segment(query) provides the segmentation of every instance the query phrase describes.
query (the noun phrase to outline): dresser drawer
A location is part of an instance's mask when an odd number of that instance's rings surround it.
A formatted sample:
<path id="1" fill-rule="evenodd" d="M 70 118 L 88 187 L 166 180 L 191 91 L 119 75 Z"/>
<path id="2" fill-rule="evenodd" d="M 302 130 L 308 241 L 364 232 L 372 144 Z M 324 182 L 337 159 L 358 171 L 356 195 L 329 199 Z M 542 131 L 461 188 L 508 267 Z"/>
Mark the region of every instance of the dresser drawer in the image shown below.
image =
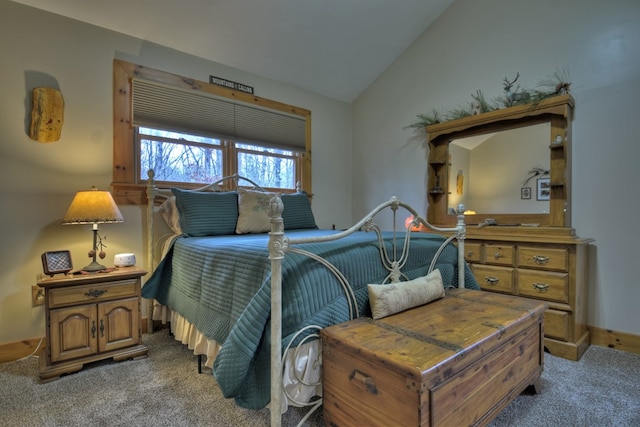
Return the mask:
<path id="1" fill-rule="evenodd" d="M 569 325 L 571 318 L 570 313 L 563 311 L 551 309 L 547 309 L 544 314 L 544 335 L 547 337 L 568 341 L 569 337 Z"/>
<path id="2" fill-rule="evenodd" d="M 482 243 L 469 243 L 465 242 L 464 246 L 464 250 L 465 260 L 468 262 L 481 262 L 481 257 Z"/>
<path id="3" fill-rule="evenodd" d="M 484 244 L 485 260 L 486 263 L 513 266 L 515 257 L 515 245 Z"/>
<path id="4" fill-rule="evenodd" d="M 519 295 L 522 295 L 545 300 L 568 303 L 569 299 L 569 279 L 568 274 L 524 269 L 518 269 L 516 273 L 518 290 Z"/>
<path id="5" fill-rule="evenodd" d="M 568 271 L 568 261 L 569 257 L 568 250 L 563 248 L 547 248 L 528 246 L 520 246 L 518 249 L 518 267 L 537 268 L 541 268 L 547 270 Z"/>
<path id="6" fill-rule="evenodd" d="M 138 283 L 137 279 L 128 279 L 119 281 L 61 288 L 50 289 L 49 294 L 49 307 L 53 308 L 82 303 L 97 302 L 113 299 L 118 299 L 128 297 L 134 297 L 138 295 Z"/>
<path id="7" fill-rule="evenodd" d="M 514 293 L 514 270 L 513 268 L 473 264 L 472 267 L 472 271 L 481 289 L 491 291 L 510 293 Z"/>

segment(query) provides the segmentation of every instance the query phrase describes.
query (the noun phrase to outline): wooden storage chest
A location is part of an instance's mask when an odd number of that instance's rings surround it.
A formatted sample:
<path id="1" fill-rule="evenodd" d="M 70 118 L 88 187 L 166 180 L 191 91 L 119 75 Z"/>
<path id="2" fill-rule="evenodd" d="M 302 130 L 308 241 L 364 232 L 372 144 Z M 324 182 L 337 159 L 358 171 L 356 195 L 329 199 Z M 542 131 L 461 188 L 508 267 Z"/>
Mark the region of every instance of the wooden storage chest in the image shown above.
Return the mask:
<path id="1" fill-rule="evenodd" d="M 410 310 L 378 320 L 365 317 L 323 329 L 320 334 L 323 344 L 323 372 L 324 418 L 327 426 L 459 426 L 487 424 L 512 400 L 531 384 L 538 392 L 543 365 L 543 315 L 546 303 L 508 295 L 463 289 L 450 289 L 444 298 Z"/>

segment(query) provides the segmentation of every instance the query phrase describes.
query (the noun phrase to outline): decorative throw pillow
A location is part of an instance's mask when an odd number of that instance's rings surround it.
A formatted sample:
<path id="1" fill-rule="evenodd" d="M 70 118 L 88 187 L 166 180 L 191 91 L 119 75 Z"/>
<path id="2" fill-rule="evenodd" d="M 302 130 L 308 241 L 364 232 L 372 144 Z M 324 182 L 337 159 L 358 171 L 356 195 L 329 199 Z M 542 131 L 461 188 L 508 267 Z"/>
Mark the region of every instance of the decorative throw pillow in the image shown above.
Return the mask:
<path id="1" fill-rule="evenodd" d="M 280 196 L 284 206 L 284 210 L 282 215 L 284 228 L 285 230 L 296 229 L 317 229 L 314 216 L 311 207 L 308 195 L 304 192 L 289 194 L 287 193 Z"/>
<path id="2" fill-rule="evenodd" d="M 277 193 L 255 191 L 238 188 L 238 218 L 235 230 L 237 234 L 256 233 L 264 233 L 270 231 L 271 228 L 269 216 L 269 202 Z"/>
<path id="3" fill-rule="evenodd" d="M 417 306 L 422 305 L 445 296 L 444 288 L 442 278 L 439 270 L 435 269 L 428 275 L 408 281 L 381 285 L 371 284 L 368 285 L 368 290 L 372 314 L 373 319 L 380 319 L 388 316 Z"/>
<path id="4" fill-rule="evenodd" d="M 211 235 L 224 235 L 233 234 L 238 216 L 238 195 L 236 191 L 226 192 L 201 192 L 172 188 L 171 190 L 176 198 L 176 205 L 179 212 L 181 229 L 184 234 L 195 237 Z"/>

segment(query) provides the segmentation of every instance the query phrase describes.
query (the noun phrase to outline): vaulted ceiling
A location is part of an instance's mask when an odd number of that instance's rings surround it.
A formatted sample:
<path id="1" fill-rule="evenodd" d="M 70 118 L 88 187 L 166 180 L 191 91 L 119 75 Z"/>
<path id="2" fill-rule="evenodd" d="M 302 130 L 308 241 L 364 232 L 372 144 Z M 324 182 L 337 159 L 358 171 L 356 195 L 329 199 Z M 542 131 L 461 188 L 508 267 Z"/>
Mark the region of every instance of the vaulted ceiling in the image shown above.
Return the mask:
<path id="1" fill-rule="evenodd" d="M 108 0 L 12 0 L 17 2 L 119 32 L 230 66 L 341 101 L 352 102 L 455 0 Z"/>

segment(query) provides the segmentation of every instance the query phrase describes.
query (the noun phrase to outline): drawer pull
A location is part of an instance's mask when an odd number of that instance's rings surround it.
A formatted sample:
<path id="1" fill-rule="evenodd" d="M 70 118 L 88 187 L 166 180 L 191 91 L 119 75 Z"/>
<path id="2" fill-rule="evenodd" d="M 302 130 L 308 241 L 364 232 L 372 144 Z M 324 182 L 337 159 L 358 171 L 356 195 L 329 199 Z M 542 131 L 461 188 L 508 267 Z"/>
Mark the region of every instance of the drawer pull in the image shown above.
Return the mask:
<path id="1" fill-rule="evenodd" d="M 540 283 L 536 282 L 538 283 L 533 283 L 532 286 L 536 291 L 541 292 L 545 292 L 549 289 L 549 285 L 544 283 Z"/>
<path id="2" fill-rule="evenodd" d="M 487 276 L 486 278 L 485 276 L 485 281 L 489 284 L 494 285 L 498 284 L 499 280 L 497 277 Z"/>
<path id="3" fill-rule="evenodd" d="M 106 290 L 94 289 L 96 290 L 91 290 L 85 293 L 85 296 L 90 297 L 96 298 L 101 296 L 107 292 L 107 290 Z"/>
<path id="4" fill-rule="evenodd" d="M 351 374 L 349 378 L 350 381 L 355 381 L 358 386 L 358 383 L 366 388 L 367 392 L 374 394 L 378 394 L 378 391 L 374 381 L 371 377 L 355 369 Z"/>
<path id="5" fill-rule="evenodd" d="M 471 250 L 470 249 L 467 253 L 467 257 L 471 258 L 473 256 L 474 252 Z"/>
<path id="6" fill-rule="evenodd" d="M 497 259 L 501 258 L 503 256 L 500 252 L 496 251 L 494 255 L 494 258 Z"/>
<path id="7" fill-rule="evenodd" d="M 100 336 L 103 337 L 104 337 L 104 329 L 105 331 L 104 321 L 102 318 L 100 321 Z"/>
<path id="8" fill-rule="evenodd" d="M 92 338 L 95 338 L 96 336 L 96 328 L 95 321 L 92 321 L 92 325 L 91 330 Z"/>
<path id="9" fill-rule="evenodd" d="M 537 255 L 535 256 L 532 257 L 532 258 L 535 263 L 539 265 L 543 265 L 547 263 L 549 260 L 549 258 L 545 256 L 541 256 Z"/>

